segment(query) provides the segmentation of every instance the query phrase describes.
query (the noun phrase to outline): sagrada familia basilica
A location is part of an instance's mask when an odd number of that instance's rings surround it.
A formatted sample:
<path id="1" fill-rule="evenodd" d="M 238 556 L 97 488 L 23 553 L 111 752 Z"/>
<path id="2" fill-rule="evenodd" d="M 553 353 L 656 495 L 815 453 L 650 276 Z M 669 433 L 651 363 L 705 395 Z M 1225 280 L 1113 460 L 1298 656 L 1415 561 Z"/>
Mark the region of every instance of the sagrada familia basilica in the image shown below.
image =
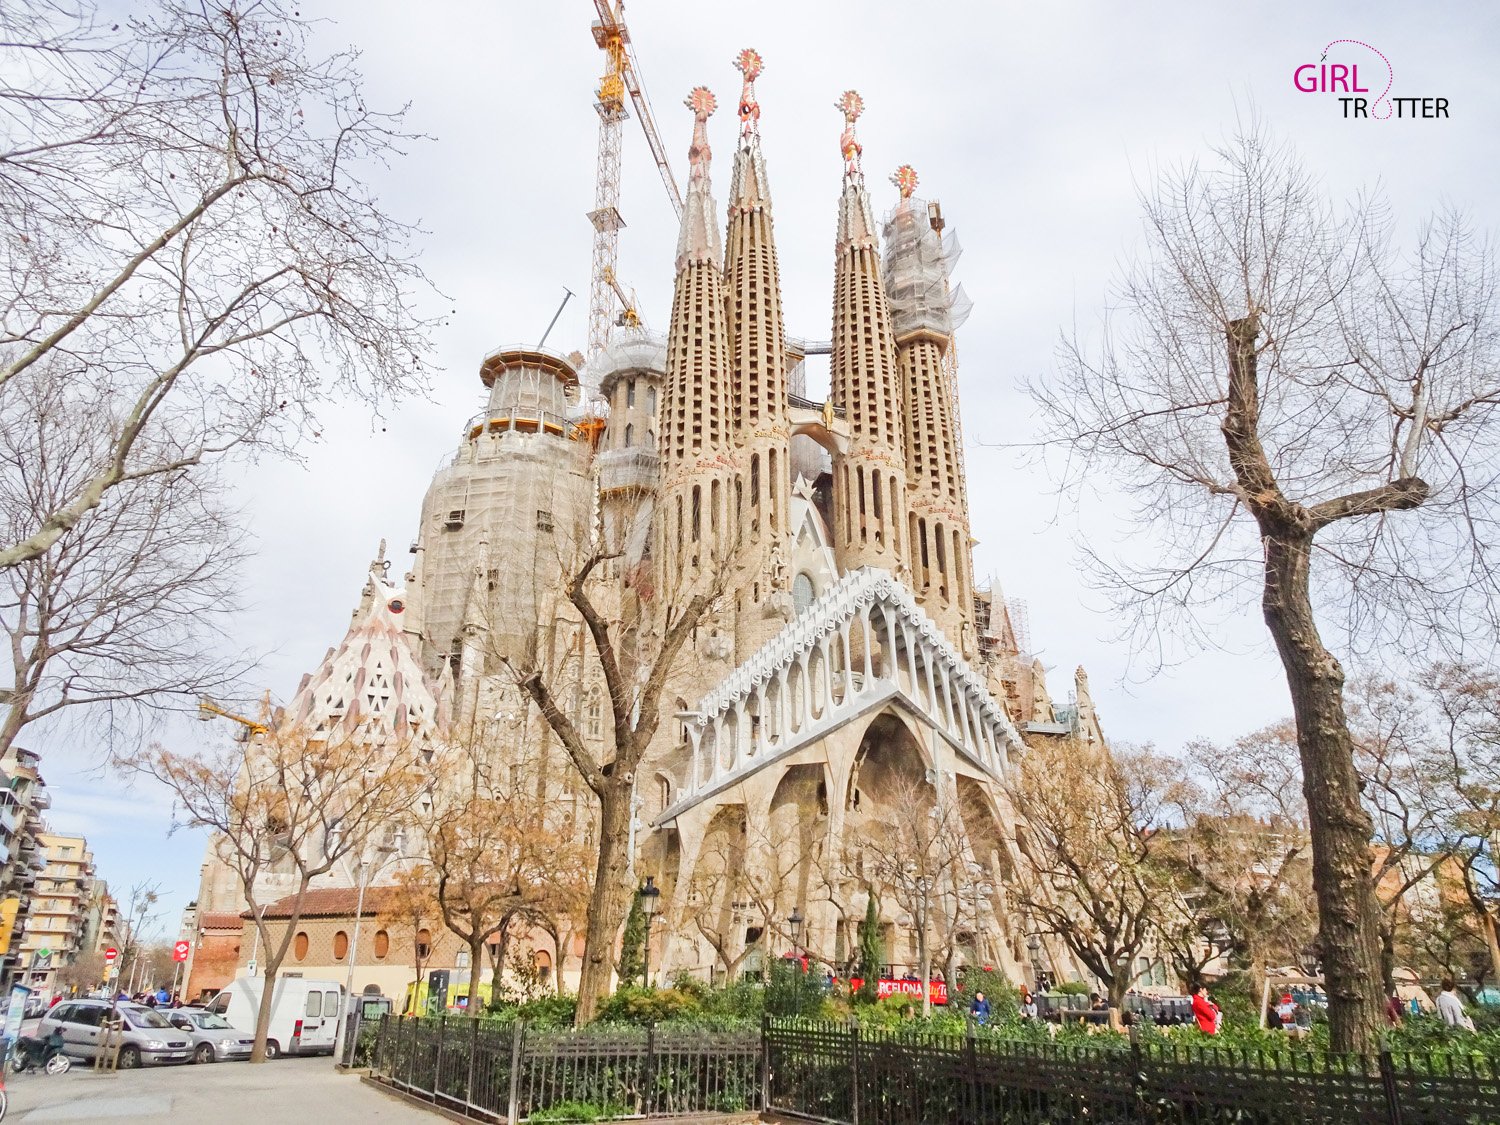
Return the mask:
<path id="1" fill-rule="evenodd" d="M 862 102 L 852 90 L 841 97 L 843 180 L 832 206 L 836 235 L 830 343 L 821 347 L 788 337 L 779 279 L 771 178 L 762 152 L 755 52 L 745 52 L 724 224 L 714 192 L 709 127 L 716 100 L 704 87 L 692 91 L 693 134 L 667 337 L 626 330 L 586 361 L 537 348 L 502 348 L 479 365 L 488 406 L 464 423 L 456 455 L 436 473 L 422 506 L 409 571 L 398 581 L 382 552 L 346 638 L 302 685 L 286 712 L 313 726 L 382 716 L 394 729 L 484 730 L 501 758 L 537 768 L 537 792 L 587 819 L 591 800 L 543 718 L 525 700 L 508 668 L 518 661 L 539 669 L 601 762 L 610 759 L 610 710 L 592 641 L 562 588 L 582 557 L 603 556 L 590 579 L 624 646 L 648 659 L 666 620 L 699 593 L 713 599 L 671 672 L 661 726 L 637 776 L 632 863 L 662 894 L 654 967 L 711 976 L 757 944 L 780 956 L 789 918 L 800 919 L 797 945 L 850 959 L 872 876 L 851 866 L 861 836 L 914 800 L 958 811 L 971 913 L 963 957 L 996 964 L 1018 981 L 1036 978 L 1038 947 L 1007 893 L 1019 856 L 1004 781 L 1031 741 L 1063 737 L 1103 741 L 1081 668 L 1067 704 L 1054 702 L 1013 609 L 975 577 L 953 337 L 968 302 L 949 284 L 958 249 L 936 203 L 921 200 L 911 168 L 897 171 L 894 208 L 877 224 L 856 130 Z M 888 961 L 914 963 L 911 921 L 891 895 L 880 898 Z M 825 401 L 806 397 L 804 353 L 828 349 L 831 387 Z M 234 888 L 207 875 L 200 909 L 233 909 Z M 558 969 L 570 974 L 574 951 L 556 950 Z"/>

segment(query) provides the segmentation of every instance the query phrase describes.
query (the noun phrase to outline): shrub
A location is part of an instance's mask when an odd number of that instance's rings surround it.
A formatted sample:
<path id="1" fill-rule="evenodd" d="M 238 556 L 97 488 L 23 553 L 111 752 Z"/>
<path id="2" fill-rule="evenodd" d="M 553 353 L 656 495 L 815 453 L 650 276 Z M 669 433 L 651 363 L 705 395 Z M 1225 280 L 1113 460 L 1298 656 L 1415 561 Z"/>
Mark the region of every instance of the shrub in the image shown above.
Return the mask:
<path id="1" fill-rule="evenodd" d="M 825 995 L 823 984 L 824 978 L 815 965 L 805 972 L 799 960 L 782 958 L 771 963 L 768 984 L 764 991 L 764 1010 L 771 1015 L 805 1015 L 817 1011 L 822 1005 Z"/>
<path id="2" fill-rule="evenodd" d="M 1008 1022 L 1019 1017 L 1018 991 L 1003 972 L 989 967 L 965 966 L 957 973 L 958 980 L 949 987 L 948 1009 L 955 1013 L 966 1013 L 976 993 L 983 992 L 991 1007 L 990 1023 L 995 1024 Z"/>
<path id="3" fill-rule="evenodd" d="M 554 995 L 542 996 L 519 1005 L 516 1009 L 516 1016 L 534 1025 L 544 1027 L 565 1027 L 572 1026 L 576 1012 L 577 1000 L 573 995 Z"/>
<path id="4" fill-rule="evenodd" d="M 631 985 L 620 988 L 601 1004 L 597 1017 L 600 1022 L 628 1023 L 643 1026 L 675 1020 L 688 1019 L 701 1015 L 701 1004 L 696 996 L 673 988 L 663 989 L 649 988 Z"/>
<path id="5" fill-rule="evenodd" d="M 542 1109 L 535 1110 L 526 1117 L 529 1122 L 596 1122 L 614 1119 L 626 1115 L 629 1111 L 624 1105 L 602 1104 L 580 1101 L 567 1101 Z"/>
<path id="6" fill-rule="evenodd" d="M 1080 981 L 1068 981 L 1057 984 L 1049 990 L 1051 994 L 1064 995 L 1089 995 L 1092 990 L 1087 983 Z"/>

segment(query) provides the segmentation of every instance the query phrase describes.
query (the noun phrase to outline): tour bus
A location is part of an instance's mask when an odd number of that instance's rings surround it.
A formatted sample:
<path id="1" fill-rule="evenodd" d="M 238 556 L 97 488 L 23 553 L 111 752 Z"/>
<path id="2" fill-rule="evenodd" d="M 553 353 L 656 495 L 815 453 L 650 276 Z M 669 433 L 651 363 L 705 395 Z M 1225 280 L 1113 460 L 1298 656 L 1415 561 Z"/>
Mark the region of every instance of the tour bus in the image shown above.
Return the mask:
<path id="1" fill-rule="evenodd" d="M 268 1058 L 287 1055 L 333 1053 L 344 988 L 340 983 L 282 976 L 274 985 L 271 1016 L 267 1034 L 266 1053 Z M 222 1015 L 233 1027 L 253 1033 L 256 1027 L 265 981 L 263 977 L 240 977 L 222 990 L 207 1006 L 208 1010 Z"/>

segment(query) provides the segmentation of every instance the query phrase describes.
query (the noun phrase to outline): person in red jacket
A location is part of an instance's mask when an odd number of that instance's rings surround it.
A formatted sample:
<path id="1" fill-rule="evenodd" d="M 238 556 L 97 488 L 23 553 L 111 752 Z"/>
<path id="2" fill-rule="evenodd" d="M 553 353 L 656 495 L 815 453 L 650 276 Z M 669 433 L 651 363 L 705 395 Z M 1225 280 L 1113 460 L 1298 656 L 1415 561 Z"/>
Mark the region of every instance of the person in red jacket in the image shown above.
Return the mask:
<path id="1" fill-rule="evenodd" d="M 1200 983 L 1192 989 L 1191 1000 L 1192 1011 L 1201 1032 L 1210 1035 L 1216 1035 L 1219 1029 L 1221 1011 L 1218 1005 L 1208 997 L 1204 986 Z"/>

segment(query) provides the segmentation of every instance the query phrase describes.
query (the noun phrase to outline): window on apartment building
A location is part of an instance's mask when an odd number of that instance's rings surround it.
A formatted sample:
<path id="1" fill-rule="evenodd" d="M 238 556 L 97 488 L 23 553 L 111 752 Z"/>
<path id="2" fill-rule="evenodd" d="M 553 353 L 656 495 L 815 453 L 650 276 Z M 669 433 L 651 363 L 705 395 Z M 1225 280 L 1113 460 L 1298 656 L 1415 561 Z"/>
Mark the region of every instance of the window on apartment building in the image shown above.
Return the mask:
<path id="1" fill-rule="evenodd" d="M 536 526 L 538 530 L 549 532 L 553 530 L 553 520 L 552 513 L 548 510 L 536 510 Z"/>

